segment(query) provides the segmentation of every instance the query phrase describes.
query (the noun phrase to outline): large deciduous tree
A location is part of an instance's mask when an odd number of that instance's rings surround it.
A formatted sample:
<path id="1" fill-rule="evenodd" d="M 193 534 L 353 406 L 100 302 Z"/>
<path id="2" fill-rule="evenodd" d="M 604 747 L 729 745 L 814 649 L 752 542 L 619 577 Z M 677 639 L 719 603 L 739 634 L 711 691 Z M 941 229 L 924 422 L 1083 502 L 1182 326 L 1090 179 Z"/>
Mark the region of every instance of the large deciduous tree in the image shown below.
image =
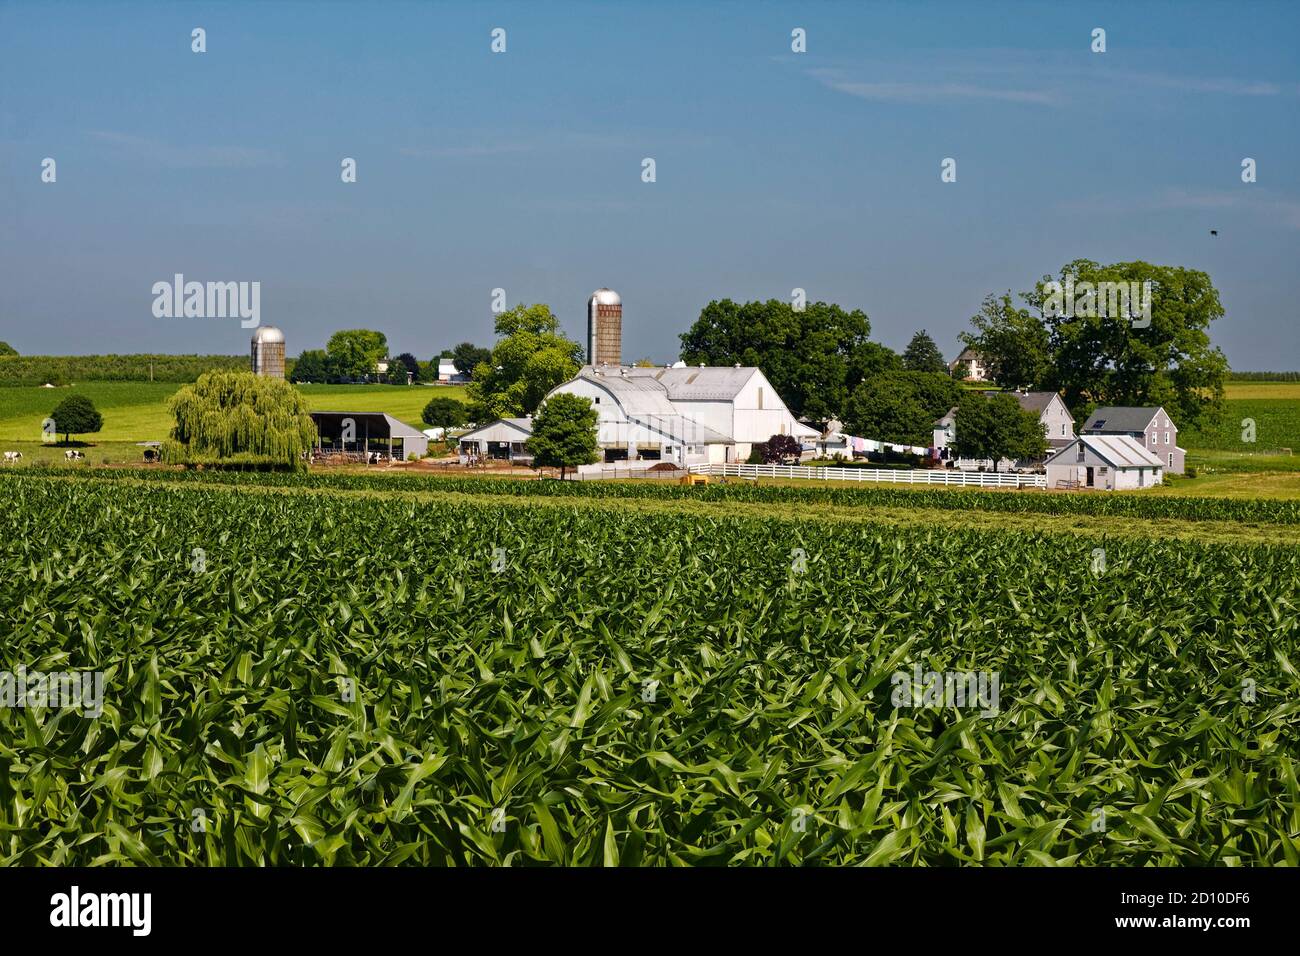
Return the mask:
<path id="1" fill-rule="evenodd" d="M 847 433 L 872 440 L 928 447 L 932 443 L 934 422 L 958 402 L 962 389 L 946 373 L 924 372 L 888 372 L 868 379 L 859 385 L 850 397 L 842 420 Z"/>
<path id="2" fill-rule="evenodd" d="M 959 339 L 980 355 L 988 378 L 1000 385 L 1009 388 L 1039 388 L 1048 380 L 1052 358 L 1048 331 L 1041 321 L 1024 308 L 1017 307 L 1008 291 L 1000 296 L 986 295 L 979 312 L 970 320 L 975 332 L 959 332 Z"/>
<path id="3" fill-rule="evenodd" d="M 1023 409 L 1014 396 L 1008 393 L 987 393 L 966 390 L 957 404 L 956 431 L 953 448 L 963 458 L 1029 460 L 1042 457 L 1046 449 L 1046 438 L 1038 416 Z"/>
<path id="4" fill-rule="evenodd" d="M 477 346 L 467 341 L 459 344 L 452 350 L 451 355 L 454 364 L 458 372 L 472 378 L 474 371 L 478 365 L 490 361 L 492 353 L 490 349 Z"/>
<path id="5" fill-rule="evenodd" d="M 551 396 L 543 403 L 532 421 L 532 434 L 527 443 L 527 447 L 534 457 L 534 465 L 540 467 L 560 467 L 562 479 L 568 468 L 596 462 L 599 457 L 597 433 L 598 414 L 589 398 L 562 392 Z"/>
<path id="6" fill-rule="evenodd" d="M 102 416 L 89 398 L 83 395 L 71 395 L 59 402 L 49 416 L 55 423 L 55 432 L 64 434 L 64 444 L 69 441 L 71 435 L 100 432 L 103 422 Z"/>
<path id="7" fill-rule="evenodd" d="M 163 454 L 167 461 L 234 466 L 266 466 L 291 469 L 305 468 L 304 454 L 311 449 L 316 433 L 304 394 L 285 381 L 248 372 L 211 372 L 201 375 L 194 384 L 181 387 L 168 402 L 176 421 Z"/>
<path id="8" fill-rule="evenodd" d="M 837 305 L 822 302 L 808 303 L 801 312 L 782 300 L 741 303 L 726 299 L 710 302 L 690 329 L 681 335 L 681 359 L 689 364 L 758 366 L 794 415 L 819 420 L 840 414 L 852 389 L 869 373 L 889 364 L 883 346 L 869 342 L 870 322 L 861 310 L 846 311 Z"/>
<path id="9" fill-rule="evenodd" d="M 435 397 L 428 402 L 422 412 L 422 421 L 432 427 L 439 427 L 445 430 L 464 424 L 467 419 L 467 405 L 450 397 Z"/>
<path id="10" fill-rule="evenodd" d="M 327 353 L 323 350 L 303 350 L 293 367 L 292 377 L 294 382 L 317 383 L 323 383 L 329 381 L 331 374 L 329 359 Z"/>
<path id="11" fill-rule="evenodd" d="M 388 349 L 386 335 L 372 330 L 356 329 L 336 331 L 327 342 L 327 351 L 334 374 L 341 378 L 355 381 L 377 376 L 377 364 L 385 359 Z"/>
<path id="12" fill-rule="evenodd" d="M 472 414 L 479 423 L 502 417 L 517 416 L 534 411 L 552 388 L 572 378 L 581 366 L 582 346 L 566 337 L 559 329 L 558 320 L 545 304 L 521 305 L 497 315 L 494 328 L 499 338 L 488 360 L 478 364 L 467 390 Z"/>
<path id="13" fill-rule="evenodd" d="M 1059 391 L 1074 414 L 1085 415 L 1095 406 L 1164 406 L 1181 428 L 1215 418 L 1221 409 L 1228 366 L 1223 353 L 1209 341 L 1209 324 L 1225 314 L 1217 292 L 1206 272 L 1138 261 L 1102 265 L 1084 258 L 1065 264 L 1058 276 L 1044 276 L 1037 288 L 1020 296 L 1029 308 L 1014 307 L 1010 294 L 988 297 L 962 340 L 983 355 L 998 385 Z M 1103 282 L 1138 292 L 1129 298 L 1127 312 L 1110 294 L 1103 294 Z"/>

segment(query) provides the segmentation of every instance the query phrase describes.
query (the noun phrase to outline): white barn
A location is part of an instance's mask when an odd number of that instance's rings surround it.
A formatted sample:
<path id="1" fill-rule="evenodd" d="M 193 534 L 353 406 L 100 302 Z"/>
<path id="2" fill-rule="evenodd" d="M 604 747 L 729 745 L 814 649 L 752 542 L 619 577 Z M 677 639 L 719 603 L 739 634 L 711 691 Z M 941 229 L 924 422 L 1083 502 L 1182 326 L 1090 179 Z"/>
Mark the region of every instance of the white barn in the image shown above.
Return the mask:
<path id="1" fill-rule="evenodd" d="M 575 378 L 554 388 L 549 394 L 572 393 L 591 399 L 599 415 L 599 441 L 607 461 L 641 458 L 673 461 L 682 465 L 706 462 L 744 462 L 754 446 L 780 433 L 791 435 L 803 442 L 812 442 L 821 435 L 817 430 L 797 421 L 758 367 L 666 367 L 584 366 Z"/>
<path id="2" fill-rule="evenodd" d="M 1162 484 L 1164 469 L 1163 462 L 1140 443 L 1127 435 L 1080 435 L 1050 456 L 1046 462 L 1047 488 L 1094 488 L 1106 490 L 1123 490 L 1144 488 Z"/>

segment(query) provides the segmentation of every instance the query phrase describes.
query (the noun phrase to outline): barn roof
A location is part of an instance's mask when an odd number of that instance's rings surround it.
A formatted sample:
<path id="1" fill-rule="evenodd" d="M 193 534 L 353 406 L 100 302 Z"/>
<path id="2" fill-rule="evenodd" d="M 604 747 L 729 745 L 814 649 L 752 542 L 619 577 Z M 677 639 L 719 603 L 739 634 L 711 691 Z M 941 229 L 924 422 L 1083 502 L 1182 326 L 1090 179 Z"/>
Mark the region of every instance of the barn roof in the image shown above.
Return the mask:
<path id="1" fill-rule="evenodd" d="M 344 419 L 350 418 L 354 420 L 359 428 L 367 428 L 374 437 L 407 438 L 426 438 L 423 432 L 412 427 L 385 413 L 369 411 L 363 412 L 333 411 L 313 411 L 309 414 L 319 427 L 322 423 L 339 426 Z"/>
<path id="2" fill-rule="evenodd" d="M 664 386 L 650 379 L 638 377 L 625 377 L 617 372 L 600 374 L 585 367 L 578 376 L 599 386 L 613 394 L 627 415 L 654 415 L 671 416 L 677 413 Z"/>
<path id="3" fill-rule="evenodd" d="M 1149 452 L 1143 445 L 1127 435 L 1080 435 L 1047 458 L 1046 464 L 1051 464 L 1060 458 L 1067 457 L 1078 442 L 1083 444 L 1106 462 L 1117 468 L 1136 467 L 1163 467 L 1165 462 Z"/>
<path id="4" fill-rule="evenodd" d="M 1104 433 L 1121 432 L 1143 432 L 1160 411 L 1162 407 L 1099 407 L 1092 412 L 1081 431 L 1099 431 Z"/>
<path id="5" fill-rule="evenodd" d="M 653 368 L 635 367 L 626 369 L 628 379 L 650 379 L 660 384 L 665 390 L 668 398 L 673 401 L 730 400 L 734 399 L 759 369 L 751 366 L 686 366 L 678 368 Z"/>

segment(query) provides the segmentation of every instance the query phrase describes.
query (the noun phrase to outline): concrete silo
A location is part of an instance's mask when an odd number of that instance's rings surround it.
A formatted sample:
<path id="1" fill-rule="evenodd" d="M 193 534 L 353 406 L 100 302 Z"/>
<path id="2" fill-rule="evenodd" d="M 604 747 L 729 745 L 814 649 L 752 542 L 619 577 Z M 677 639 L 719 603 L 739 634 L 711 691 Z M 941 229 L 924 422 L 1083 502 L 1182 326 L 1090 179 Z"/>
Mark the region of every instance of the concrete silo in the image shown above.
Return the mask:
<path id="1" fill-rule="evenodd" d="M 621 326 L 622 312 L 621 299 L 617 293 L 607 288 L 600 288 L 591 295 L 588 304 L 588 363 L 594 366 L 602 364 L 621 365 Z"/>
<path id="2" fill-rule="evenodd" d="M 280 329 L 270 326 L 260 326 L 254 332 L 251 342 L 251 367 L 255 374 L 283 379 L 285 375 L 285 336 Z"/>

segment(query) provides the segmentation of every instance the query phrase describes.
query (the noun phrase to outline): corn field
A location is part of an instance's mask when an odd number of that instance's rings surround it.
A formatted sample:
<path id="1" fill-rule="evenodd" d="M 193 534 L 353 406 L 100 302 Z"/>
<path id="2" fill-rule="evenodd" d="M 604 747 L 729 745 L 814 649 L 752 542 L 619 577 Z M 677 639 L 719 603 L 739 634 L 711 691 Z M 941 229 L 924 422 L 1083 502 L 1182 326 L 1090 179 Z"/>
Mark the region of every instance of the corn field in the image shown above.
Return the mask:
<path id="1" fill-rule="evenodd" d="M 878 507 L 1025 514 L 1106 516 L 1193 521 L 1232 521 L 1282 525 L 1300 524 L 1300 499 L 1232 498 L 1184 496 L 1154 496 L 1148 491 L 1100 493 L 919 488 L 801 486 L 739 483 L 682 486 L 645 480 L 636 482 L 535 480 L 483 477 L 456 477 L 422 474 L 370 474 L 351 472 L 276 473 L 191 471 L 117 468 L 95 472 L 97 479 L 211 483 L 265 487 L 310 488 L 362 491 L 430 491 L 518 497 L 625 499 Z M 81 472 L 58 467 L 32 469 L 72 477 Z"/>
<path id="2" fill-rule="evenodd" d="M 1092 540 L 1075 536 L 611 512 L 263 494 L 204 486 L 61 480 L 32 473 L 0 476 L 0 604 L 5 672 L 102 672 L 102 714 L 27 705 L 0 708 L 0 861 L 6 864 L 319 865 L 1260 865 L 1300 863 L 1298 551 Z M 995 674 L 999 693 L 976 708 L 897 696 L 899 673 Z"/>

